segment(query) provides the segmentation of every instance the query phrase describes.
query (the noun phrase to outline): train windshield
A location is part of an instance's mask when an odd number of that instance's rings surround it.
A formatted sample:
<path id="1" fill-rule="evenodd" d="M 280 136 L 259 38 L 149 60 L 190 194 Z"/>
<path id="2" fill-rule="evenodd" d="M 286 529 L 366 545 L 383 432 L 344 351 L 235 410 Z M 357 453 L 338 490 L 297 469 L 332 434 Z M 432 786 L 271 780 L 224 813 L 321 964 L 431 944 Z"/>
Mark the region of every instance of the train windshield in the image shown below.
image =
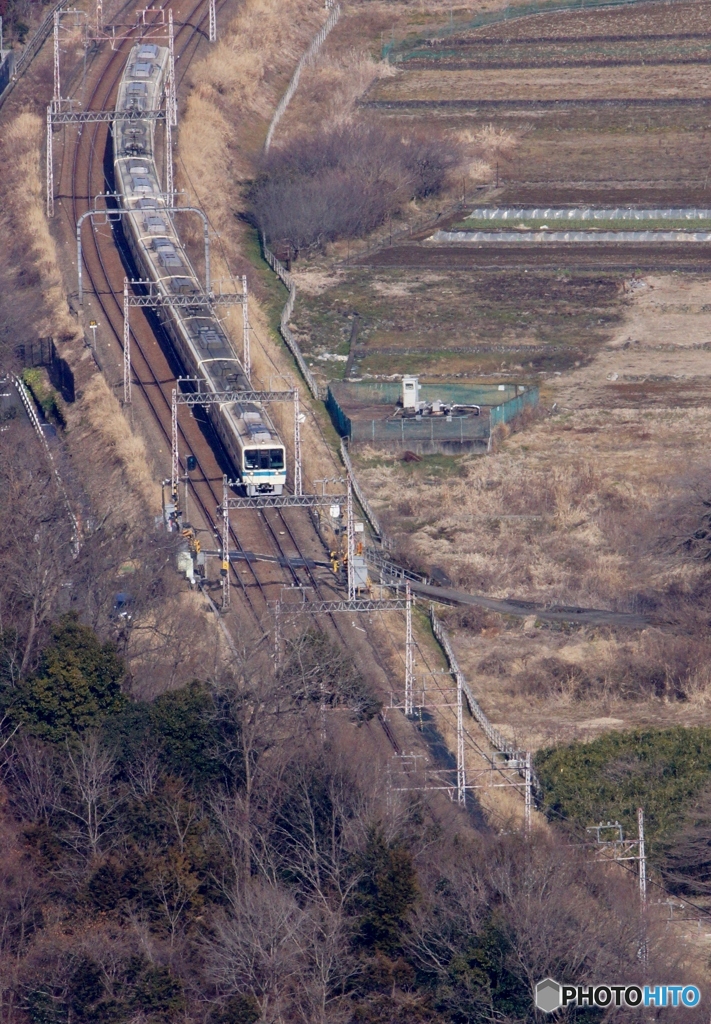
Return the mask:
<path id="1" fill-rule="evenodd" d="M 244 465 L 247 470 L 267 469 L 280 470 L 284 468 L 284 453 L 283 449 L 254 449 L 244 449 Z"/>

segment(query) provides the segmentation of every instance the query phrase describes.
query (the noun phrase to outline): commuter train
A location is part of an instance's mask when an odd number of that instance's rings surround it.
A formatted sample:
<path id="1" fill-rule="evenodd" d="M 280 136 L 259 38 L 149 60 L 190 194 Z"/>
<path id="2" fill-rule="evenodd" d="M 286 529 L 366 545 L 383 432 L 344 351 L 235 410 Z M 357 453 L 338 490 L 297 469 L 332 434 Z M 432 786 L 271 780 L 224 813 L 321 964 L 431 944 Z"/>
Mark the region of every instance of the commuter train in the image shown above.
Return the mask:
<path id="1" fill-rule="evenodd" d="M 178 307 L 163 303 L 156 312 L 173 345 L 180 363 L 187 376 L 200 378 L 209 391 L 252 390 L 230 340 L 221 325 L 183 247 L 159 179 L 155 161 L 155 119 L 116 119 L 113 132 L 115 187 L 124 210 L 131 211 L 122 217 L 124 233 L 142 279 L 151 280 L 153 288 L 167 301 L 176 296 L 193 296 L 194 302 Z M 261 404 L 249 402 L 206 406 L 212 425 L 229 455 L 248 496 L 281 494 L 286 482 L 285 449 L 266 409 Z M 117 111 L 152 111 L 160 109 L 169 58 L 169 49 L 148 42 L 133 46 L 118 90 Z"/>

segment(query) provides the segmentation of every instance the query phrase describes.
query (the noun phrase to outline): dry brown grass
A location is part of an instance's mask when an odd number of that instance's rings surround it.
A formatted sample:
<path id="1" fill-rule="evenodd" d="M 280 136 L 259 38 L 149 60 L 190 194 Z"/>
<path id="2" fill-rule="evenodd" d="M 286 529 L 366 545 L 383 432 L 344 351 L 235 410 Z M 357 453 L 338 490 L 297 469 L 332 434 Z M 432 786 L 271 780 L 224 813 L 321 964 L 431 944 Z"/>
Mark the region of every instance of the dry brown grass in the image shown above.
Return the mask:
<path id="1" fill-rule="evenodd" d="M 43 302 L 42 308 L 33 325 L 37 336 L 51 336 L 70 339 L 78 335 L 76 324 L 70 317 L 60 275 L 57 250 L 44 214 L 44 191 L 39 171 L 42 146 L 43 123 L 37 115 L 26 111 L 16 117 L 3 129 L 0 141 L 0 162 L 3 168 L 2 180 L 0 184 L 0 222 L 7 251 L 15 247 L 18 255 L 16 271 L 22 275 L 21 283 L 40 288 Z"/>
<path id="2" fill-rule="evenodd" d="M 379 84 L 372 92 L 372 98 L 380 100 L 421 100 L 486 99 L 514 101 L 518 99 L 556 100 L 563 98 L 646 98 L 671 99 L 681 96 L 708 95 L 708 83 L 702 68 L 689 65 L 671 65 L 657 67 L 534 69 L 477 70 L 460 70 L 443 73 L 439 70 L 415 70 Z"/>
<path id="3" fill-rule="evenodd" d="M 301 0 L 286 5 L 266 0 L 249 0 L 224 33 L 219 47 L 191 71 L 190 88 L 181 125 L 179 154 L 183 170 L 182 182 L 198 205 L 202 205 L 220 236 L 220 246 L 213 246 L 213 276 L 229 279 L 235 269 L 246 273 L 244 229 L 234 217 L 241 183 L 253 174 L 271 115 L 303 50 L 324 19 L 323 11 Z M 297 379 L 292 360 L 281 344 L 274 344 L 267 316 L 252 294 L 250 301 L 253 376 L 256 384 L 278 387 L 293 380 L 301 386 L 302 405 L 307 417 L 302 432 L 307 474 L 311 477 L 333 476 L 339 464 L 323 441 L 303 383 Z M 272 413 L 289 449 L 292 445 L 293 425 L 292 408 L 273 406 Z M 225 321 L 238 353 L 242 351 L 242 312 L 232 309 Z"/>
<path id="4" fill-rule="evenodd" d="M 152 475 L 146 445 L 142 437 L 132 432 L 118 401 L 107 385 L 102 375 L 97 373 L 89 381 L 80 400 L 68 409 L 70 436 L 73 449 L 82 453 L 87 469 L 85 480 L 97 513 L 101 516 L 110 509 L 114 520 L 145 529 L 146 514 L 160 512 L 160 487 Z"/>
<path id="5" fill-rule="evenodd" d="M 706 333 L 711 287 L 706 280 L 654 276 L 635 283 L 620 329 L 588 365 L 547 380 L 543 406 L 557 402 L 558 411 L 501 440 L 497 451 L 486 457 L 467 457 L 450 467 L 429 462 L 407 466 L 373 450 L 361 453 L 362 479 L 384 520 L 414 561 L 429 567 L 439 564 L 462 589 L 537 601 L 654 612 L 661 626 L 633 632 L 609 628 L 542 627 L 535 618 L 506 620 L 488 613 L 452 617 L 456 655 L 486 712 L 513 741 L 527 748 L 593 736 L 606 729 L 678 724 L 707 724 L 711 718 L 711 683 L 705 646 L 708 568 L 698 557 L 704 550 L 688 550 L 681 544 L 699 522 L 708 493 L 708 463 L 705 440 L 711 427 L 708 365 L 701 344 Z"/>

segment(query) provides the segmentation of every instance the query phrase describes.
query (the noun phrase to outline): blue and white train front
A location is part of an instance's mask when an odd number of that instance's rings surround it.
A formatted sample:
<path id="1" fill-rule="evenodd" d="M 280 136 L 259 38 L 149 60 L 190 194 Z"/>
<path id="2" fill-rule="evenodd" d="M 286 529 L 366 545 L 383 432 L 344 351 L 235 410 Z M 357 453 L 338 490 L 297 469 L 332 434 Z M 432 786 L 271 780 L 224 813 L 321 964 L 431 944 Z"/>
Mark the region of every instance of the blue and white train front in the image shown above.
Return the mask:
<path id="1" fill-rule="evenodd" d="M 241 477 L 248 496 L 265 495 L 271 494 L 278 495 L 282 493 L 286 480 L 285 450 L 282 445 L 271 441 L 264 444 L 245 446 L 242 451 Z"/>

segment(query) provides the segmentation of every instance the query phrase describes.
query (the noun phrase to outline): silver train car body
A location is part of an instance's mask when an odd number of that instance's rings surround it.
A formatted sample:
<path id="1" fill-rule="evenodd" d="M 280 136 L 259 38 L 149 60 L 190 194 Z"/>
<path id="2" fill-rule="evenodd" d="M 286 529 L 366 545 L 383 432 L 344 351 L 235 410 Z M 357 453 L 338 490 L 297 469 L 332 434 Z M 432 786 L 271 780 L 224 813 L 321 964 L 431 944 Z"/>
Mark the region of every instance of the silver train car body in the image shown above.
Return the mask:
<path id="1" fill-rule="evenodd" d="M 176 308 L 164 304 L 156 311 L 172 343 L 186 375 L 203 380 L 210 391 L 253 390 L 230 341 L 207 300 L 176 229 L 173 216 L 165 211 L 167 204 L 158 175 L 154 152 L 155 120 L 115 120 L 113 133 L 115 185 L 122 205 L 130 213 L 122 217 L 125 237 L 142 278 L 151 281 L 163 298 L 194 295 L 195 301 L 187 307 Z M 210 421 L 225 448 L 248 495 L 281 494 L 286 482 L 285 449 L 266 409 L 259 402 L 207 406 Z M 168 49 L 150 43 L 133 46 L 118 90 L 117 110 L 160 110 L 169 53 Z"/>

